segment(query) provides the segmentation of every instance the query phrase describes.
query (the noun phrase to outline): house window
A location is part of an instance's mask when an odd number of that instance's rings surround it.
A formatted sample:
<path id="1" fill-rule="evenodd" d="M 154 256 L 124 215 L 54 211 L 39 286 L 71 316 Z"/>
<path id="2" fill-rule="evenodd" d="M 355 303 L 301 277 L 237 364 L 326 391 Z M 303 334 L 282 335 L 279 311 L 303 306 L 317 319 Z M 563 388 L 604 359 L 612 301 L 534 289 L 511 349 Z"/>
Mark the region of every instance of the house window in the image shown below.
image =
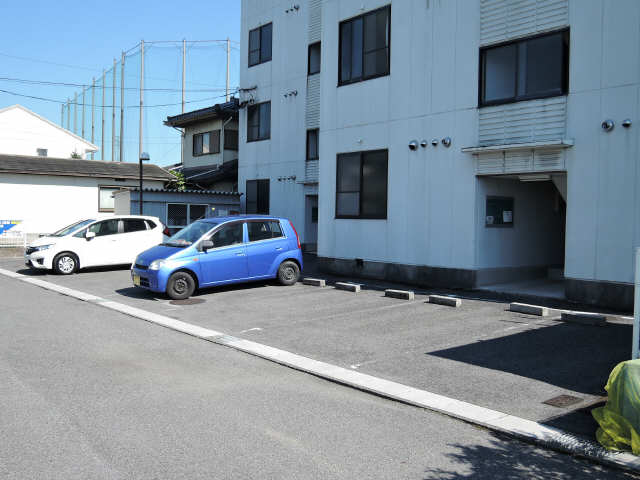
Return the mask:
<path id="1" fill-rule="evenodd" d="M 196 156 L 220 153 L 220 130 L 215 130 L 213 131 L 198 133 L 193 135 L 193 155 Z"/>
<path id="2" fill-rule="evenodd" d="M 486 204 L 485 223 L 486 227 L 513 227 L 514 215 L 514 199 L 511 197 L 506 197 L 488 196 L 486 200 Z"/>
<path id="3" fill-rule="evenodd" d="M 206 216 L 208 205 L 196 204 L 187 204 L 169 203 L 167 206 L 167 225 L 172 235 L 196 220 L 207 217 Z"/>
<path id="4" fill-rule="evenodd" d="M 321 44 L 322 43 L 319 42 L 309 45 L 308 50 L 308 75 L 312 75 L 320 73 L 321 65 Z"/>
<path id="5" fill-rule="evenodd" d="M 246 214 L 269 214 L 269 205 L 270 183 L 270 179 L 263 179 L 261 180 L 248 180 L 246 183 Z"/>
<path id="6" fill-rule="evenodd" d="M 99 212 L 114 212 L 115 208 L 115 202 L 113 194 L 121 189 L 120 187 L 99 186 Z"/>
<path id="7" fill-rule="evenodd" d="M 254 29 L 249 32 L 249 40 L 248 65 L 249 67 L 270 61 L 272 58 L 272 23 Z"/>
<path id="8" fill-rule="evenodd" d="M 232 130 L 224 129 L 224 150 L 231 150 L 238 151 L 238 130 Z"/>
<path id="9" fill-rule="evenodd" d="M 319 140 L 319 129 L 313 129 L 311 130 L 307 130 L 307 148 L 306 159 L 307 161 L 319 159 L 319 148 L 318 144 Z"/>
<path id="10" fill-rule="evenodd" d="M 483 106 L 501 104 L 546 97 L 566 95 L 568 91 L 569 51 L 569 30 L 541 35 L 496 46 L 480 49 L 480 74 L 479 105 Z"/>
<path id="11" fill-rule="evenodd" d="M 264 102 L 258 104 L 252 105 L 248 107 L 247 118 L 247 142 L 270 139 L 271 109 L 271 102 Z"/>
<path id="12" fill-rule="evenodd" d="M 339 56 L 339 85 L 347 84 L 387 75 L 390 73 L 390 25 L 391 7 L 387 6 L 382 8 L 340 23 Z"/>
<path id="13" fill-rule="evenodd" d="M 370 151 L 338 154 L 337 161 L 336 218 L 387 219 L 387 186 L 388 154 L 387 150 Z"/>
<path id="14" fill-rule="evenodd" d="M 37 154 L 38 156 L 47 157 L 48 155 L 48 149 L 42 148 L 38 148 L 37 150 Z"/>

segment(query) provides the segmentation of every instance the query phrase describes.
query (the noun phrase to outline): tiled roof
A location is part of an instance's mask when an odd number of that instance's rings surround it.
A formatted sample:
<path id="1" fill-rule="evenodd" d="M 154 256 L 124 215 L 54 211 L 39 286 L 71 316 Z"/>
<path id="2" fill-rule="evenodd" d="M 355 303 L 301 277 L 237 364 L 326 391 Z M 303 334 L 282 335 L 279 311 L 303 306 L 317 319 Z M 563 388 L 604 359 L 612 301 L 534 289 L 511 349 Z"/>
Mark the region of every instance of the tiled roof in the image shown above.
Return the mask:
<path id="1" fill-rule="evenodd" d="M 180 193 L 210 195 L 242 196 L 242 194 L 238 192 L 221 191 L 209 190 L 182 190 L 170 189 L 148 188 L 143 188 L 143 192 L 170 193 Z M 128 188 L 126 189 L 135 192 L 139 191 L 139 188 Z"/>
<path id="2" fill-rule="evenodd" d="M 238 117 L 239 103 L 237 98 L 232 97 L 230 101 L 225 103 L 219 104 L 174 116 L 166 117 L 165 125 L 176 127 L 184 127 L 202 121 L 211 120 L 230 115 L 237 119 Z"/>

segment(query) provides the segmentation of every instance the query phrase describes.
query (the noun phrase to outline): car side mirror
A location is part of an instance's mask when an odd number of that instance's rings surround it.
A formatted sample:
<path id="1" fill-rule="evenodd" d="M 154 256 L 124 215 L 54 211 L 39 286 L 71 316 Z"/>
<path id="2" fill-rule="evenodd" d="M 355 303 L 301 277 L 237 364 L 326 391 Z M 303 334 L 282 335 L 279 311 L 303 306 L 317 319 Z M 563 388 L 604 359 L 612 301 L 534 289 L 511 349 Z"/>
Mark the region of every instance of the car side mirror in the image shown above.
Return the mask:
<path id="1" fill-rule="evenodd" d="M 214 242 L 211 240 L 204 240 L 201 245 L 202 250 L 206 252 L 208 250 L 214 248 Z"/>
<path id="2" fill-rule="evenodd" d="M 85 233 L 85 237 L 88 241 L 96 237 L 96 236 L 95 232 L 89 231 L 88 231 Z"/>

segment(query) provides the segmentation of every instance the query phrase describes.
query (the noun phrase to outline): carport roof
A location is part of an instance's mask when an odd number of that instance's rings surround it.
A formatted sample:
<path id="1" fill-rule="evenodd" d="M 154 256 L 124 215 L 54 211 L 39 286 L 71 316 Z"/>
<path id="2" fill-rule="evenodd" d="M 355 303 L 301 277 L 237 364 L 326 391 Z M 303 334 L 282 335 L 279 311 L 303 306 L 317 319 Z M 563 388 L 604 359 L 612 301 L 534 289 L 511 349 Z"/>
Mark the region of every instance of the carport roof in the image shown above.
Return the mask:
<path id="1" fill-rule="evenodd" d="M 14 155 L 0 154 L 0 173 L 26 174 L 83 177 L 93 177 L 135 179 L 139 179 L 139 163 L 97 161 L 74 159 L 68 159 L 49 157 Z M 176 178 L 161 167 L 151 164 L 144 164 L 143 169 L 144 179 L 149 180 L 169 181 Z"/>

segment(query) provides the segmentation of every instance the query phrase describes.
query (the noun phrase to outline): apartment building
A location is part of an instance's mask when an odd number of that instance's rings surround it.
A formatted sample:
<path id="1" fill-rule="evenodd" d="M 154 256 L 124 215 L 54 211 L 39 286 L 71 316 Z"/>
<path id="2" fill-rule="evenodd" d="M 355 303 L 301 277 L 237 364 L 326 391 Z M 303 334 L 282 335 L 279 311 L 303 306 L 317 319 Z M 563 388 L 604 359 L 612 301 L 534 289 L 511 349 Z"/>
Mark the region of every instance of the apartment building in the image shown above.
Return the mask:
<path id="1" fill-rule="evenodd" d="M 317 219 L 317 248 L 320 265 L 327 271 L 432 286 L 471 288 L 546 277 L 551 272 L 562 281 L 565 297 L 571 300 L 631 310 L 633 303 L 633 254 L 640 241 L 640 2 L 633 0 L 305 0 L 243 0 L 241 86 L 239 188 L 245 194 L 247 210 L 288 216 L 303 228 L 303 241 L 315 240 L 312 220 Z"/>

